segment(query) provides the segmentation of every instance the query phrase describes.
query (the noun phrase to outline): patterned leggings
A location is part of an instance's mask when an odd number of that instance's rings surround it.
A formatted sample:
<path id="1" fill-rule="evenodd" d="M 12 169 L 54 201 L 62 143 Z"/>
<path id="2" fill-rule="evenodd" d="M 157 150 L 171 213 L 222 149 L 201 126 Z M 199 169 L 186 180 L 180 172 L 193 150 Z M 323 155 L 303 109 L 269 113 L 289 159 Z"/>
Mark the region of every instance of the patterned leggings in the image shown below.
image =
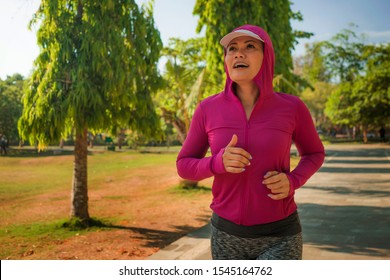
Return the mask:
<path id="1" fill-rule="evenodd" d="M 302 234 L 300 233 L 291 236 L 271 237 L 247 238 L 240 237 L 228 234 L 225 232 L 217 229 L 211 223 L 211 244 L 212 258 L 215 260 L 289 260 L 298 260 L 302 259 Z"/>

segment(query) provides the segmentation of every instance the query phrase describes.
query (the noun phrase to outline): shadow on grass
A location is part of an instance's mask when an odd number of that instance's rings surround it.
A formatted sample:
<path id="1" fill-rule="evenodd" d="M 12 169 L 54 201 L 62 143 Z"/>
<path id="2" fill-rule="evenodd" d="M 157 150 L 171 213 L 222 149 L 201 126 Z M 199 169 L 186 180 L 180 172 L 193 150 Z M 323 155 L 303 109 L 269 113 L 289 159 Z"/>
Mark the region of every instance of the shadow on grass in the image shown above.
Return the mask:
<path id="1" fill-rule="evenodd" d="M 172 226 L 173 230 L 171 231 L 161 230 L 150 228 L 145 228 L 128 226 L 116 225 L 112 223 L 103 221 L 93 218 L 92 218 L 86 223 L 81 221 L 77 219 L 73 219 L 70 221 L 63 223 L 62 227 L 67 228 L 72 231 L 84 230 L 89 231 L 105 229 L 110 230 L 114 229 L 130 231 L 136 235 L 131 237 L 134 239 L 142 240 L 146 241 L 146 247 L 157 247 L 162 248 L 168 245 L 191 232 L 196 230 L 199 228 L 186 225 L 178 225 Z M 203 215 L 195 219 L 205 224 L 209 222 L 210 217 L 206 215 Z"/>
<path id="2" fill-rule="evenodd" d="M 197 227 L 185 226 L 186 225 L 180 226 L 174 226 L 174 231 L 166 231 L 147 228 L 132 227 L 111 225 L 112 226 L 106 226 L 111 229 L 118 229 L 131 231 L 138 234 L 132 238 L 146 241 L 146 247 L 157 247 L 162 248 L 174 242 L 189 233 L 198 229 Z"/>
<path id="3" fill-rule="evenodd" d="M 188 187 L 180 185 L 178 185 L 173 187 L 172 187 L 170 191 L 171 193 L 189 196 L 199 194 L 211 194 L 212 190 L 212 188 L 210 187 L 204 186 Z"/>

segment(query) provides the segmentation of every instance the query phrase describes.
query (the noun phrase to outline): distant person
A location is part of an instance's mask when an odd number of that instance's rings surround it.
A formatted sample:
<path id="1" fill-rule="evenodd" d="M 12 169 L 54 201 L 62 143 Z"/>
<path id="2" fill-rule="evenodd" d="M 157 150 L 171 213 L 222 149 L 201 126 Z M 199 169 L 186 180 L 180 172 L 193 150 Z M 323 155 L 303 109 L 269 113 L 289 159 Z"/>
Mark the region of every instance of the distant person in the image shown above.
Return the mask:
<path id="1" fill-rule="evenodd" d="M 7 144 L 8 142 L 6 137 L 5 136 L 5 135 L 0 134 L 0 151 L 1 155 L 6 155 L 7 153 Z"/>
<path id="2" fill-rule="evenodd" d="M 379 129 L 380 139 L 382 143 L 385 143 L 386 141 L 386 137 L 385 139 L 386 132 L 384 127 L 382 126 L 380 130 Z"/>
<path id="3" fill-rule="evenodd" d="M 195 111 L 188 135 L 177 158 L 177 167 L 179 175 L 185 179 L 197 181 L 214 176 L 211 226 L 211 249 L 213 259 L 302 259 L 302 234 L 294 194 L 322 165 L 324 158 L 324 149 L 307 107 L 298 97 L 273 91 L 274 63 L 274 50 L 268 34 L 258 26 L 244 25 L 224 36 L 220 42 L 224 48 L 226 83 L 223 91 L 202 101 Z M 290 149 L 294 141 L 301 157 L 299 164 L 292 172 L 290 168 Z M 205 156 L 210 147 L 211 156 Z"/>

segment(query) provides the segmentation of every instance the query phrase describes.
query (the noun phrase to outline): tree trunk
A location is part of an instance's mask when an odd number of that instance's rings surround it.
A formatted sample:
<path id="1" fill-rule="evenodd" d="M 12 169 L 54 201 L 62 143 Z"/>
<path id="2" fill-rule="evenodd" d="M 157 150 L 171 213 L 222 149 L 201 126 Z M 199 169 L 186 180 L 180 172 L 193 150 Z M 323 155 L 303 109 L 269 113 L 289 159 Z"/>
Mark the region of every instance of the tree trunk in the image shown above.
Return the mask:
<path id="1" fill-rule="evenodd" d="M 178 134 L 179 141 L 182 143 L 184 143 L 185 139 L 186 139 L 187 133 L 186 125 L 184 121 L 176 117 L 175 113 L 166 109 L 162 107 L 161 109 L 162 111 L 162 115 L 165 121 L 172 124 L 176 130 Z"/>
<path id="2" fill-rule="evenodd" d="M 87 175 L 87 155 L 88 151 L 87 130 L 86 128 L 81 131 L 77 130 L 76 133 L 76 137 L 74 155 L 74 167 L 72 187 L 71 210 L 71 217 L 79 218 L 83 221 L 88 221 L 90 217 L 88 211 L 88 198 Z"/>
<path id="3" fill-rule="evenodd" d="M 351 135 L 350 127 L 347 127 L 346 130 L 347 134 L 347 138 L 350 139 L 352 138 Z"/>
<path id="4" fill-rule="evenodd" d="M 120 149 L 121 151 L 123 143 L 125 139 L 125 131 L 121 129 L 119 133 L 117 134 L 118 142 L 118 149 Z"/>
<path id="5" fill-rule="evenodd" d="M 363 128 L 363 141 L 364 143 L 368 143 L 367 134 L 367 129 L 364 125 Z"/>

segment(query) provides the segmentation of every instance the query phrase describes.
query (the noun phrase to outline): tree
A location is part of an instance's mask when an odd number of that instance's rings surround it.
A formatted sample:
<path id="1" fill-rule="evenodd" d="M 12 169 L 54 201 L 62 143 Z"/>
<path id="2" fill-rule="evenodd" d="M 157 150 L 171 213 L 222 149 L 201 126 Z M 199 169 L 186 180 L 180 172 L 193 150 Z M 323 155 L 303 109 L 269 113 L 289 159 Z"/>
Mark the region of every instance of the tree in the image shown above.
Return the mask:
<path id="1" fill-rule="evenodd" d="M 300 77 L 306 84 L 302 83 L 300 84 L 306 87 L 298 89 L 300 93 L 299 95 L 308 107 L 315 120 L 316 127 L 326 128 L 330 128 L 331 125 L 328 118 L 325 117 L 324 111 L 326 103 L 335 86 L 335 85 L 331 83 L 331 74 L 329 70 L 326 66 L 324 47 L 323 42 L 316 42 L 311 44 L 307 44 L 305 54 L 300 57 L 294 58 L 294 73 Z"/>
<path id="2" fill-rule="evenodd" d="M 317 127 L 325 128 L 330 128 L 330 124 L 324 113 L 325 107 L 330 95 L 333 90 L 335 86 L 329 83 L 318 81 L 312 82 L 313 88 L 307 87 L 300 95 L 301 98 L 305 103 L 308 107 L 310 111 L 315 123 Z"/>
<path id="3" fill-rule="evenodd" d="M 353 89 L 353 84 L 362 72 L 364 65 L 361 55 L 363 45 L 354 31 L 349 29 L 344 29 L 330 40 L 322 43 L 325 51 L 324 55 L 326 65 L 331 74 L 331 80 L 337 85 L 331 94 L 326 104 L 325 113 L 334 124 L 350 127 L 359 125 L 359 116 L 354 113 L 353 105 L 356 101 L 354 96 L 352 95 Z"/>
<path id="4" fill-rule="evenodd" d="M 205 81 L 205 74 L 204 61 L 202 58 L 201 53 L 203 38 L 191 39 L 184 41 L 177 38 L 171 38 L 168 45 L 164 50 L 164 55 L 167 60 L 164 73 L 165 87 L 161 89 L 155 99 L 161 112 L 165 123 L 173 126 L 176 131 L 178 140 L 182 143 L 185 141 L 189 128 L 192 116 L 196 106 L 199 103 Z M 198 185 L 196 181 L 183 180 L 183 185 L 187 187 L 194 187 Z"/>
<path id="5" fill-rule="evenodd" d="M 366 45 L 360 42 L 356 42 L 357 36 L 352 30 L 345 30 L 341 33 L 336 35 L 333 41 L 326 44 L 329 49 L 329 53 L 327 56 L 327 63 L 332 71 L 334 80 L 339 82 L 337 89 L 331 95 L 327 103 L 325 112 L 335 124 L 341 124 L 349 126 L 361 126 L 363 130 L 363 136 L 364 142 L 367 142 L 367 131 L 369 127 L 380 126 L 389 121 L 390 109 L 390 74 L 389 70 L 390 48 L 390 44 L 385 44 L 381 46 Z"/>
<path id="6" fill-rule="evenodd" d="M 212 84 L 208 90 L 208 94 L 216 93 L 222 90 L 224 71 L 223 56 L 224 58 L 223 48 L 218 46 L 222 35 L 226 34 L 236 27 L 249 23 L 263 27 L 269 34 L 272 40 L 276 55 L 275 71 L 275 75 L 280 75 L 279 89 L 286 92 L 296 81 L 291 74 L 292 66 L 292 58 L 291 53 L 297 38 L 307 38 L 311 36 L 311 33 L 299 31 L 293 31 L 290 22 L 293 19 L 302 20 L 302 15 L 299 13 L 292 13 L 289 0 L 277 0 L 273 1 L 261 0 L 230 0 L 226 1 L 216 0 L 197 0 L 194 9 L 193 13 L 200 17 L 198 23 L 197 30 L 198 34 L 205 26 L 206 30 L 205 45 L 204 51 L 207 62 L 207 72 L 209 73 Z"/>
<path id="7" fill-rule="evenodd" d="M 363 54 L 363 59 L 366 59 L 366 65 L 365 74 L 357 78 L 354 82 L 351 96 L 354 102 L 350 105 L 353 116 L 358 116 L 359 120 L 358 122 L 363 128 L 363 136 L 364 142 L 367 142 L 367 130 L 370 128 L 378 128 L 387 124 L 390 120 L 390 44 L 379 46 L 365 46 Z"/>
<path id="8" fill-rule="evenodd" d="M 202 38 L 195 39 L 191 39 L 184 41 L 177 38 L 170 38 L 168 45 L 163 51 L 164 57 L 167 59 L 164 76 L 165 84 L 164 88 L 160 90 L 156 98 L 158 106 L 166 123 L 172 124 L 178 134 L 178 139 L 182 144 L 186 138 L 192 116 L 195 107 L 200 100 L 201 90 L 204 80 L 204 61 L 202 60 L 201 53 Z"/>
<path id="9" fill-rule="evenodd" d="M 389 43 L 378 46 L 367 46 L 363 53 L 363 57 L 368 59 L 367 60 L 365 75 L 361 80 L 356 83 L 356 90 L 364 100 L 363 112 L 364 118 L 368 118 L 366 122 L 377 126 L 384 126 L 390 122 L 390 43 Z"/>
<path id="10" fill-rule="evenodd" d="M 361 73 L 365 66 L 365 61 L 362 56 L 364 45 L 362 41 L 352 29 L 344 29 L 330 40 L 322 43 L 326 50 L 326 57 L 325 62 L 327 67 L 331 72 L 334 81 L 339 83 L 350 82 L 357 78 Z M 355 25 L 351 25 L 351 28 L 355 28 Z"/>
<path id="11" fill-rule="evenodd" d="M 24 79 L 22 75 L 18 74 L 13 74 L 15 75 L 9 76 L 3 81 L 0 78 L 0 134 L 5 135 L 9 142 L 16 142 L 19 140 L 19 136 L 17 127 L 18 119 L 20 118 L 22 110 L 22 105 L 21 98 L 23 93 Z"/>
<path id="12" fill-rule="evenodd" d="M 307 44 L 305 47 L 306 50 L 304 55 L 300 58 L 295 58 L 294 71 L 298 70 L 300 72 L 296 74 L 298 74 L 310 83 L 319 82 L 324 82 L 328 83 L 331 82 L 331 73 L 329 69 L 326 64 L 325 47 L 323 42 L 315 42 L 311 44 Z"/>
<path id="13" fill-rule="evenodd" d="M 159 33 L 155 27 L 152 15 L 152 6 L 140 9 L 134 0 L 113 1 L 83 0 L 43 0 L 30 25 L 41 23 L 37 35 L 40 53 L 34 63 L 34 67 L 24 99 L 24 108 L 19 124 L 20 133 L 31 142 L 38 141 L 40 149 L 72 132 L 75 136 L 75 152 L 72 197 L 71 216 L 86 222 L 90 220 L 88 209 L 87 166 L 87 131 L 109 130 L 114 131 L 119 127 L 127 127 L 149 134 L 155 133 L 158 122 L 150 95 L 158 84 L 157 65 L 162 45 Z"/>

